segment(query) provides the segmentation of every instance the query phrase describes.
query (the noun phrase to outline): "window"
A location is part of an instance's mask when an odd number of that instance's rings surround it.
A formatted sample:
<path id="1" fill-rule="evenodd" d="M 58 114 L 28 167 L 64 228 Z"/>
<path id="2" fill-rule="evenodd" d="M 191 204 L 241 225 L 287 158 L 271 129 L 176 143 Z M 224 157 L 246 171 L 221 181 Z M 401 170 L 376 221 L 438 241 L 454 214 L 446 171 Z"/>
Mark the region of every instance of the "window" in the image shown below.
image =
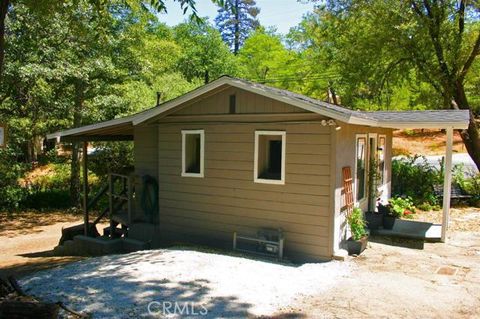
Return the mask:
<path id="1" fill-rule="evenodd" d="M 385 162 L 386 142 L 386 138 L 384 135 L 380 135 L 379 137 L 377 150 L 377 154 L 380 178 L 379 177 L 380 185 L 384 185 L 385 183 Z"/>
<path id="2" fill-rule="evenodd" d="M 254 182 L 261 183 L 280 184 L 284 184 L 285 178 L 285 153 L 286 133 L 279 131 L 255 131 L 255 147 L 254 170 Z"/>
<path id="3" fill-rule="evenodd" d="M 204 177 L 204 130 L 182 130 L 182 176 L 189 177 Z"/>
<path id="4" fill-rule="evenodd" d="M 367 177 L 366 160 L 367 151 L 366 142 L 367 140 L 366 135 L 357 135 L 356 142 L 356 156 L 355 177 L 356 193 L 356 197 L 357 201 L 363 200 L 366 196 L 366 181 Z"/>

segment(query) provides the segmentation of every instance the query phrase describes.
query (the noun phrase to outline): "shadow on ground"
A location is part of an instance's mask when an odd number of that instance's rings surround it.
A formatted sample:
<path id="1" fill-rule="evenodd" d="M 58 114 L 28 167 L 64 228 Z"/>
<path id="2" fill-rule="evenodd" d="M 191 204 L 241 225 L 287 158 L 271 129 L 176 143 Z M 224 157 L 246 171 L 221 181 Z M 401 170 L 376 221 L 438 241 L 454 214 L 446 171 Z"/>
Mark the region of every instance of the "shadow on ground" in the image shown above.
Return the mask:
<path id="1" fill-rule="evenodd" d="M 148 307 L 150 303 L 154 302 L 150 308 L 154 315 L 169 315 L 174 313 L 172 319 L 205 311 L 209 312 L 201 318 L 257 318 L 251 313 L 252 304 L 225 292 L 219 293 L 218 284 L 211 281 L 215 274 L 207 279 L 198 274 L 194 276 L 190 276 L 181 265 L 186 262 L 178 259 L 178 255 L 158 258 L 164 253 L 157 251 L 152 255 L 151 250 L 149 254 L 141 252 L 133 254 L 101 257 L 82 261 L 35 274 L 20 281 L 27 293 L 37 296 L 46 301 L 56 302 L 61 301 L 75 310 L 95 314 L 95 317 L 106 318 L 125 318 L 149 316 Z M 305 316 L 300 313 L 280 314 L 271 318 L 301 318 Z M 30 254 L 33 259 L 39 254 Z M 252 295 L 258 292 L 252 291 Z"/>

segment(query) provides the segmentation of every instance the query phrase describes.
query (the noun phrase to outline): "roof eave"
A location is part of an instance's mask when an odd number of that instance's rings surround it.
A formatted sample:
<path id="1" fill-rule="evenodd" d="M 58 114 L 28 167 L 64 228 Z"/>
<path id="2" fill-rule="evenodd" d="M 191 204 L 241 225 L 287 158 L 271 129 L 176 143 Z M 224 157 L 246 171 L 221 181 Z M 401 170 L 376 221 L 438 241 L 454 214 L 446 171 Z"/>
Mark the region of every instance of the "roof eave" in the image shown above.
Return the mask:
<path id="1" fill-rule="evenodd" d="M 379 127 L 397 129 L 444 129 L 448 128 L 459 129 L 467 129 L 469 124 L 468 122 L 406 122 L 378 122 L 377 126 Z"/>

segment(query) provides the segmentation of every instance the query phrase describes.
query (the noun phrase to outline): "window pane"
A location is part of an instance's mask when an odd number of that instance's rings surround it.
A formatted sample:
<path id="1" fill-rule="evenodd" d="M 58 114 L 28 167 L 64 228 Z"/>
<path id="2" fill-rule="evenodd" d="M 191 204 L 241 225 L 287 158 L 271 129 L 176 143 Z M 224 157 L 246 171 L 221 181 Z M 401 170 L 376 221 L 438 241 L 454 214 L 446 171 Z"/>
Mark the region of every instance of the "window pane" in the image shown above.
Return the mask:
<path id="1" fill-rule="evenodd" d="M 357 143 L 356 168 L 356 174 L 357 196 L 357 200 L 361 200 L 365 197 L 366 177 L 366 139 L 364 138 L 358 138 Z"/>
<path id="2" fill-rule="evenodd" d="M 257 170 L 258 174 L 257 178 L 273 180 L 282 180 L 282 151 L 283 147 L 282 142 L 282 135 L 259 135 L 258 140 L 257 150 L 258 154 Z"/>
<path id="3" fill-rule="evenodd" d="M 201 161 L 200 157 L 201 151 L 201 138 L 200 134 L 186 134 L 185 139 L 185 173 L 200 173 L 201 165 Z"/>
<path id="4" fill-rule="evenodd" d="M 386 141 L 385 137 L 380 137 L 379 139 L 378 152 L 378 160 L 380 177 L 380 181 L 382 185 L 385 183 L 384 175 L 385 171 L 385 153 Z"/>

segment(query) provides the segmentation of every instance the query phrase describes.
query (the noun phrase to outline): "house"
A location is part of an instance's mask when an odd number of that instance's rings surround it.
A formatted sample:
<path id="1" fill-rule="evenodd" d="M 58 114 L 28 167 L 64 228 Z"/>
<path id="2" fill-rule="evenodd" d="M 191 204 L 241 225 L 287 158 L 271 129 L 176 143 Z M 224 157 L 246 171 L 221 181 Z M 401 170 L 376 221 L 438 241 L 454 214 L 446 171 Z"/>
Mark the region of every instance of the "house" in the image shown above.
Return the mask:
<path id="1" fill-rule="evenodd" d="M 369 209 L 367 197 L 370 158 L 376 158 L 381 176 L 379 189 L 384 200 L 390 196 L 391 180 L 392 130 L 403 128 L 426 128 L 445 129 L 447 133 L 447 169 L 445 189 L 444 233 L 448 219 L 452 134 L 453 129 L 466 129 L 469 121 L 469 112 L 463 110 L 372 112 L 356 111 L 283 90 L 234 78 L 224 76 L 189 93 L 135 115 L 50 134 L 48 138 L 66 141 L 89 141 L 132 140 L 134 144 L 135 176 L 150 175 L 158 181 L 158 212 L 153 220 L 155 243 L 167 241 L 187 241 L 231 247 L 233 232 L 253 234 L 261 227 L 282 228 L 285 238 L 285 254 L 289 259 L 314 261 L 330 259 L 341 249 L 346 237 L 346 229 L 343 192 L 344 183 L 343 168 L 349 167 L 352 174 L 355 204 L 365 210 Z M 139 201 L 142 196 L 137 195 L 134 200 L 127 225 L 146 216 Z M 142 193 L 142 184 L 137 182 L 137 193 Z"/>

